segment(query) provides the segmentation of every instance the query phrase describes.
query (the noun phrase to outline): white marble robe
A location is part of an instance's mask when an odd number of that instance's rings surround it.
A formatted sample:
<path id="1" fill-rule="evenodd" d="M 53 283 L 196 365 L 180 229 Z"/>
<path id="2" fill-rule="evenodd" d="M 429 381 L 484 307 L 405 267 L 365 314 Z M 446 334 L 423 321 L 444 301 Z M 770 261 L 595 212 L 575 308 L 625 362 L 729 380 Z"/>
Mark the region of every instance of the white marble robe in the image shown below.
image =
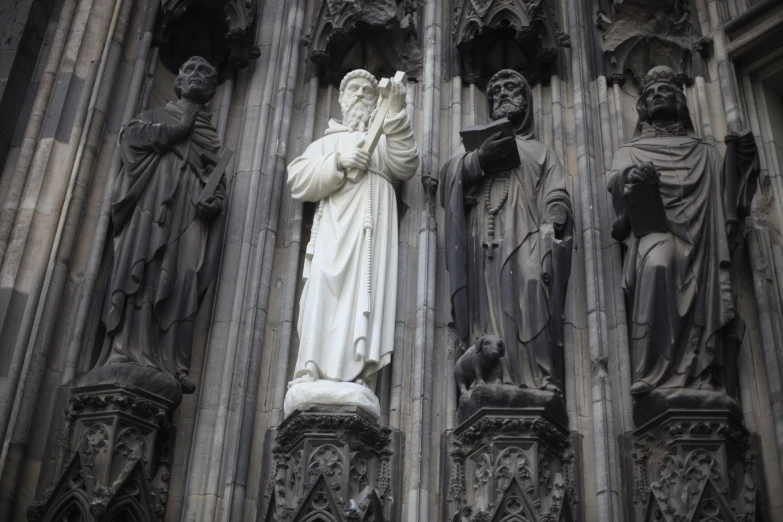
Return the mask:
<path id="1" fill-rule="evenodd" d="M 394 336 L 398 262 L 398 217 L 395 191 L 390 181 L 375 172 L 381 171 L 391 180 L 408 180 L 414 175 L 419 163 L 419 155 L 407 111 L 388 116 L 384 124 L 384 133 L 372 157 L 371 169 L 354 182 L 349 181 L 337 165 L 337 152 L 355 148 L 366 132 L 352 131 L 337 120 L 331 120 L 324 137 L 311 144 L 304 153 L 288 165 L 288 185 L 294 199 L 312 202 L 324 201 L 308 276 L 300 301 L 298 328 L 300 343 L 294 378 L 304 375 L 307 362 L 316 363 L 321 379 L 347 382 L 360 378 L 369 383 L 374 382 L 377 371 L 390 362 L 394 343 Z M 363 314 L 365 298 L 364 271 L 365 239 L 364 223 L 371 183 L 373 232 L 371 295 L 370 315 Z"/>

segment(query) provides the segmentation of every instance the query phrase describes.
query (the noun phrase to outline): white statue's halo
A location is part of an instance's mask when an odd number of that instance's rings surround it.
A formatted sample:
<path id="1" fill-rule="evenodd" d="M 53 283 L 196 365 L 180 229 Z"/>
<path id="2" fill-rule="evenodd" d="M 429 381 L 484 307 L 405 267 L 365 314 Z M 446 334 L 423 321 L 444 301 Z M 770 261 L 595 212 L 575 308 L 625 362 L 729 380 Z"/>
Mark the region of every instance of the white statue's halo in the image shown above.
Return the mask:
<path id="1" fill-rule="evenodd" d="M 376 395 L 366 386 L 351 382 L 340 382 L 321 379 L 316 381 L 299 383 L 289 388 L 284 401 L 284 413 L 286 417 L 297 409 L 304 410 L 309 406 L 322 407 L 350 407 L 354 406 L 360 408 L 377 419 L 380 417 L 380 404 Z"/>

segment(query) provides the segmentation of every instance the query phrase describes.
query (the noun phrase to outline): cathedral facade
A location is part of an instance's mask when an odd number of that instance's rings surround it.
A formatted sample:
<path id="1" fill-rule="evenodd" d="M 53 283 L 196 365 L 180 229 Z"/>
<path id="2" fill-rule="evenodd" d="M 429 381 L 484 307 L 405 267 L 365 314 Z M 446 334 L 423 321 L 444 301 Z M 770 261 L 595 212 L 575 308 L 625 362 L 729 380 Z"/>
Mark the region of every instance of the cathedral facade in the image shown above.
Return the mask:
<path id="1" fill-rule="evenodd" d="M 17 521 L 473 522 L 772 521 L 783 519 L 783 50 L 783 3 L 778 0 L 25 0 L 0 5 L 0 520 Z M 341 213 L 361 197 L 375 204 L 356 213 L 355 298 L 346 305 L 330 271 L 343 252 Z M 355 361 L 330 360 L 330 334 L 310 337 L 305 328 L 366 321 L 367 332 L 348 342 Z M 339 188 L 353 182 L 351 169 L 370 185 L 340 203 L 341 189 L 311 197 L 298 176 L 338 176 Z M 350 83 L 375 89 L 364 126 L 348 124 Z M 357 369 L 335 377 L 309 352 L 321 350 L 323 361 Z M 344 140 L 358 132 L 367 136 L 346 149 Z M 293 393 L 311 380 L 327 387 Z"/>

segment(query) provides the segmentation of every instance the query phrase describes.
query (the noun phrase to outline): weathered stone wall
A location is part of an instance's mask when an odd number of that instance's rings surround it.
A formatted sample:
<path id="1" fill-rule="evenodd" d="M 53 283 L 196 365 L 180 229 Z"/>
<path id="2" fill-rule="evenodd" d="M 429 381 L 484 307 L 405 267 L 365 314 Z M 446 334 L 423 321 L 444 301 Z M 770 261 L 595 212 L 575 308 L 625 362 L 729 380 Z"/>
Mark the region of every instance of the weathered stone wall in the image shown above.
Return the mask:
<path id="1" fill-rule="evenodd" d="M 115 149 L 119 127 L 142 107 L 155 107 L 172 98 L 173 75 L 160 63 L 153 31 L 162 13 L 156 0 L 64 0 L 53 16 L 28 92 L 29 117 L 20 119 L 0 182 L 0 426 L 4 441 L 0 458 L 0 519 L 25 520 L 25 509 L 52 485 L 62 414 L 73 378 L 91 369 L 104 335 L 99 322 L 106 276 L 108 188 L 119 167 Z M 211 103 L 219 133 L 233 150 L 229 221 L 220 274 L 197 318 L 191 377 L 199 389 L 185 398 L 173 417 L 177 430 L 165 520 L 261 520 L 270 477 L 271 449 L 299 344 L 296 329 L 302 262 L 314 208 L 292 200 L 285 185 L 285 167 L 339 115 L 336 87 L 321 80 L 300 39 L 309 34 L 321 2 L 316 0 L 258 1 L 255 41 L 261 54 L 246 68 L 229 74 Z M 574 254 L 566 308 L 566 403 L 570 429 L 580 443 L 578 520 L 626 521 L 629 507 L 627 459 L 620 440 L 634 429 L 625 297 L 620 286 L 621 250 L 609 234 L 614 216 L 606 189 L 606 174 L 615 151 L 634 134 L 637 89 L 629 78 L 623 84 L 604 57 L 639 20 L 624 20 L 620 28 L 598 29 L 597 14 L 612 2 L 561 0 L 557 5 L 558 23 L 569 43 L 558 48 L 560 69 L 534 86 L 537 138 L 555 151 L 566 172 L 576 220 Z M 459 350 L 451 319 L 443 247 L 443 214 L 431 181 L 459 145 L 459 129 L 487 119 L 485 96 L 479 87 L 460 75 L 454 43 L 455 11 L 473 0 L 400 2 L 415 8 L 406 19 L 421 54 L 420 74 L 408 87 L 407 100 L 422 157 L 420 175 L 400 186 L 400 277 L 393 363 L 380 376 L 381 423 L 402 433 L 400 520 L 426 522 L 442 520 L 449 477 L 443 472 L 449 449 L 444 436 L 456 427 L 456 393 L 451 370 Z M 726 131 L 751 128 L 761 151 L 762 175 L 735 275 L 739 312 L 748 325 L 739 360 L 742 413 L 746 428 L 758 435 L 766 514 L 774 521 L 783 517 L 781 461 L 783 446 L 783 305 L 783 253 L 781 240 L 783 141 L 779 97 L 761 76 L 735 64 L 724 24 L 747 11 L 745 0 L 658 1 L 659 14 L 670 21 L 675 3 L 690 6 L 690 21 L 699 38 L 708 38 L 703 55 L 693 52 L 692 84 L 686 90 L 690 112 L 699 133 L 723 151 Z M 523 0 L 507 0 L 510 10 L 524 9 Z"/>

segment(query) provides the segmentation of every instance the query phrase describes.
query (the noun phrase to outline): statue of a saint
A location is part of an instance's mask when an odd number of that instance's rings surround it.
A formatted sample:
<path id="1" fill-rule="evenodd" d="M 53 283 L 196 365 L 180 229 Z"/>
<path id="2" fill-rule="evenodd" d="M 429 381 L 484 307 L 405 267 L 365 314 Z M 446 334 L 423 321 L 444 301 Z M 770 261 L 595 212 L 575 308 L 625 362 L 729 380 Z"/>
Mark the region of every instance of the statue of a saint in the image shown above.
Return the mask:
<path id="1" fill-rule="evenodd" d="M 119 142 L 123 166 L 115 185 L 111 201 L 111 217 L 114 253 L 103 318 L 108 338 L 99 364 L 133 363 L 167 372 L 180 381 L 184 392 L 194 392 L 195 386 L 187 377 L 190 367 L 194 320 L 208 286 L 217 274 L 223 242 L 225 183 L 222 178 L 211 196 L 201 194 L 211 175 L 220 175 L 202 154 L 217 154 L 222 145 L 205 106 L 214 95 L 218 81 L 217 70 L 203 58 L 194 55 L 182 65 L 174 85 L 179 100 L 160 108 L 144 111 L 120 131 Z"/>
<path id="2" fill-rule="evenodd" d="M 611 235 L 626 246 L 622 284 L 632 304 L 629 317 L 633 371 L 632 394 L 643 394 L 657 388 L 685 388 L 710 391 L 725 391 L 726 366 L 734 368 L 733 356 L 726 353 L 727 344 L 736 342 L 737 319 L 730 277 L 730 254 L 737 237 L 738 220 L 748 214 L 758 172 L 752 136 L 727 136 L 728 150 L 725 163 L 716 148 L 697 137 L 689 115 L 685 96 L 671 68 L 661 66 L 651 69 L 644 79 L 642 93 L 637 103 L 639 118 L 635 137 L 619 149 L 614 157 L 609 188 L 618 217 Z"/>
<path id="3" fill-rule="evenodd" d="M 562 389 L 563 309 L 571 262 L 572 211 L 564 174 L 554 151 L 534 139 L 532 96 L 529 85 L 521 74 L 512 70 L 500 70 L 489 82 L 487 91 L 491 120 L 509 119 L 513 128 L 513 135 L 504 137 L 499 133 L 489 136 L 475 151 L 459 153 L 443 167 L 441 201 L 445 209 L 445 245 L 453 321 L 464 346 L 470 346 L 486 335 L 498 335 L 505 343 L 505 355 L 500 359 L 502 384 L 560 393 Z M 519 166 L 507 170 L 509 157 L 519 158 Z"/>
<path id="4" fill-rule="evenodd" d="M 412 178 L 419 164 L 418 151 L 405 102 L 405 86 L 391 79 L 389 91 L 389 109 L 382 127 L 383 134 L 372 155 L 361 148 L 379 95 L 378 81 L 366 70 L 354 70 L 346 75 L 340 84 L 339 97 L 343 121 L 331 120 L 323 138 L 314 142 L 288 166 L 288 185 L 294 199 L 318 203 L 305 268 L 306 282 L 301 296 L 298 323 L 300 342 L 293 380 L 289 385 L 289 397 L 298 384 L 330 381 L 359 383 L 373 390 L 378 370 L 390 362 L 394 339 L 398 254 L 398 217 L 394 182 Z"/>

